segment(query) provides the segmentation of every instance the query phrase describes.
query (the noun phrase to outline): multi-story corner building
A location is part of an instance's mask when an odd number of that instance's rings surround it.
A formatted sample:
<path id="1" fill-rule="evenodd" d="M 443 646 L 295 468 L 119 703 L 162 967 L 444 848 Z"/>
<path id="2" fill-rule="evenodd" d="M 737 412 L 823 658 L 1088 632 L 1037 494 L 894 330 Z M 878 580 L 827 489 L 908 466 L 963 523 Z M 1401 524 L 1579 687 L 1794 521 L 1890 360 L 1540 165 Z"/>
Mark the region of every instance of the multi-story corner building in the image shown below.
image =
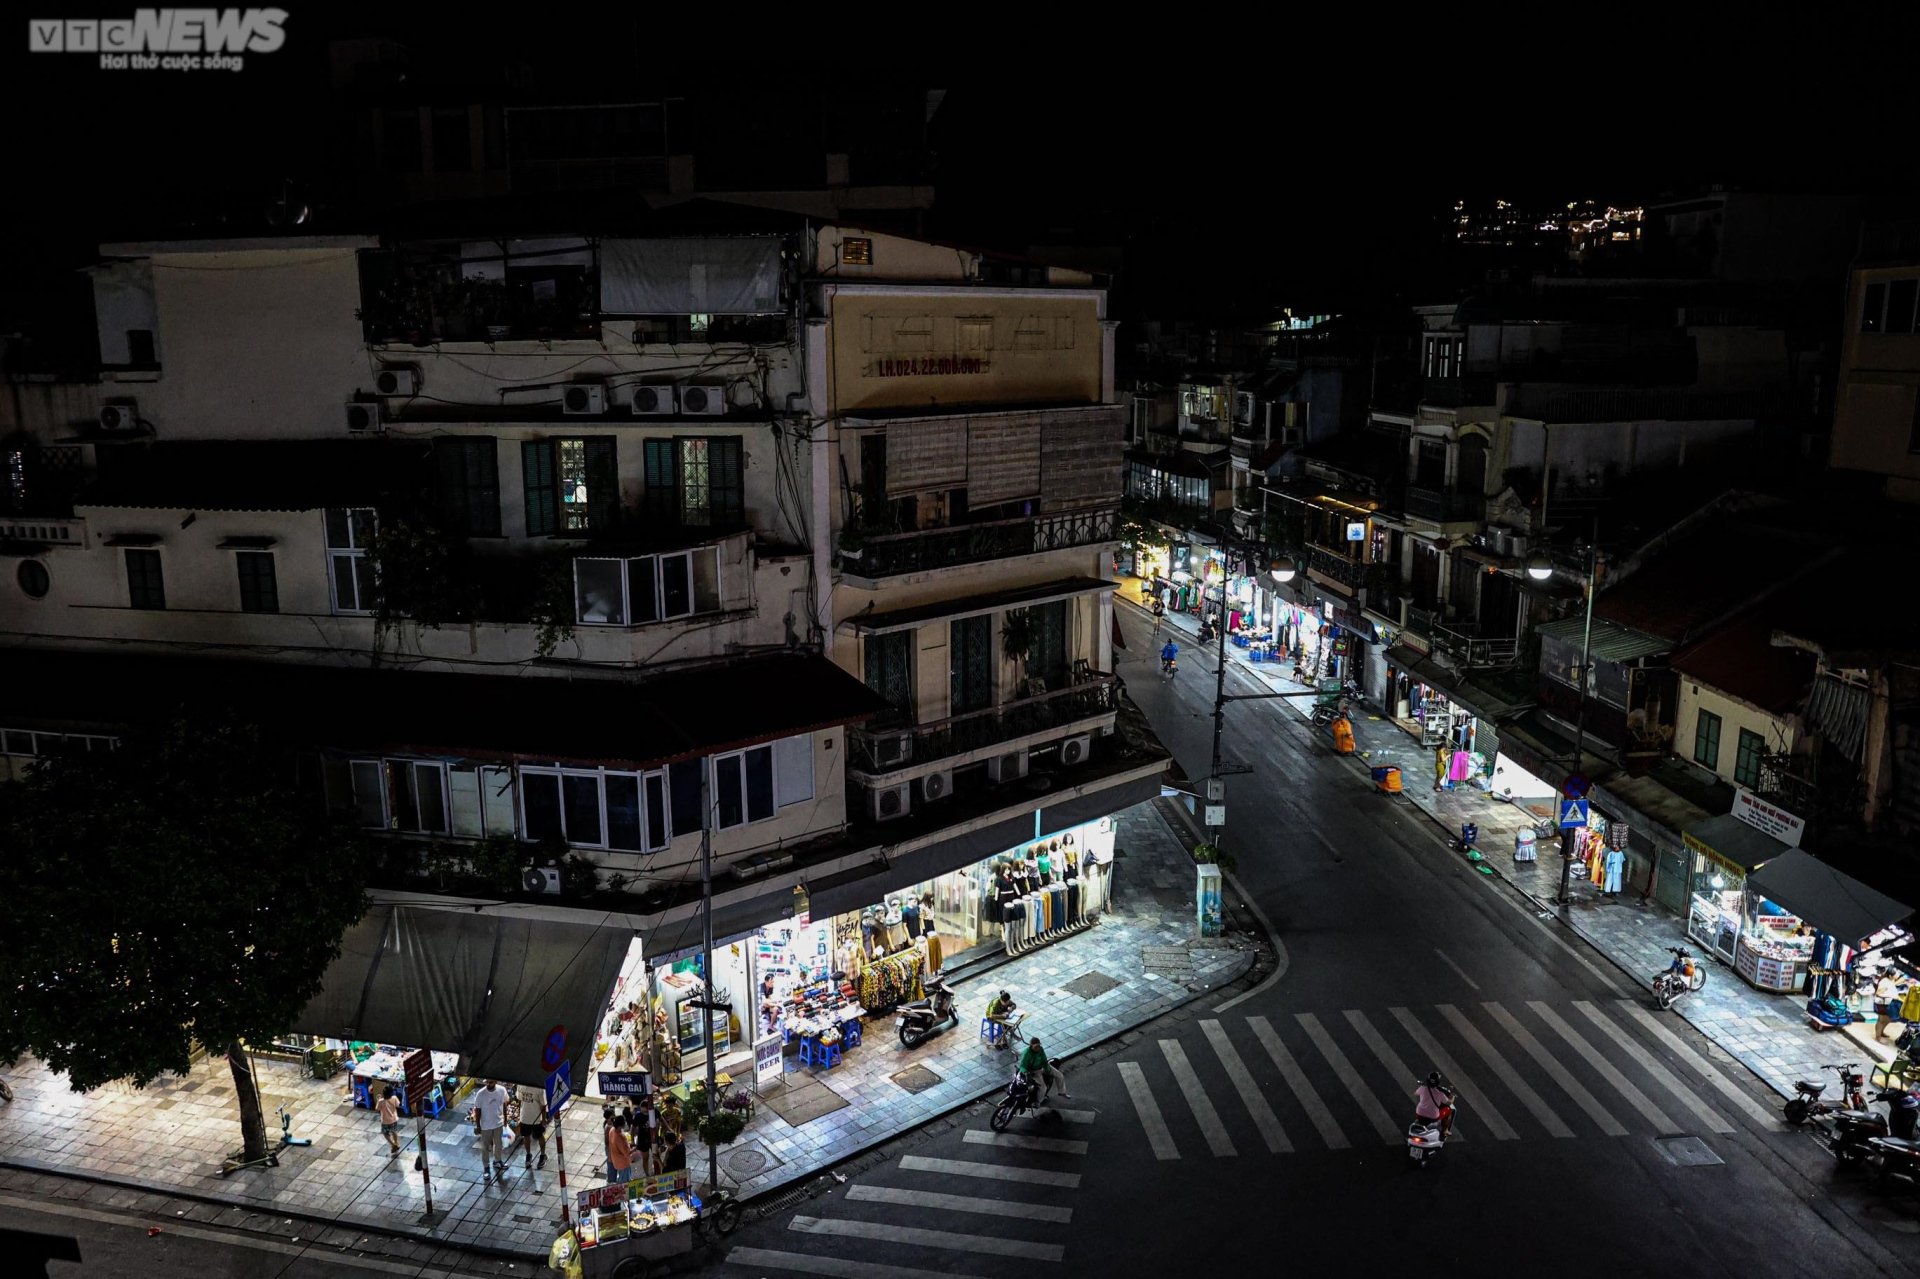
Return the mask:
<path id="1" fill-rule="evenodd" d="M 1093 875 L 1111 850 L 1113 811 L 1156 793 L 1166 756 L 1118 694 L 1109 591 L 1122 446 L 1102 288 L 1084 274 L 1028 285 L 985 281 L 1045 269 L 791 216 L 691 207 L 621 235 L 498 226 L 493 233 L 105 244 L 93 272 L 101 364 L 90 381 L 14 383 L 1 429 L 0 550 L 7 557 L 0 626 L 10 676 L 0 697 L 0 738 L 11 774 L 53 750 L 102 745 L 189 702 L 238 704 L 307 751 L 315 800 L 387 838 L 381 912 L 454 889 L 484 918 L 578 918 L 579 903 L 636 934 L 625 989 L 680 1004 L 704 846 L 716 863 L 717 980 L 738 997 L 714 1045 L 736 1059 L 762 1019 L 755 966 L 777 949 L 867 960 L 861 915 L 901 889 L 936 895 L 950 948 L 1001 942 L 980 893 L 993 855 L 1063 840 Z M 627 1047 L 673 1069 L 702 1050 L 694 1008 L 663 1007 L 663 1039 Z M 585 975 L 601 1000 L 620 973 Z"/>
<path id="2" fill-rule="evenodd" d="M 1899 503 L 1920 502 L 1920 323 L 1916 317 L 1916 293 L 1920 291 L 1920 224 L 1885 224 L 1867 228 L 1860 255 L 1849 272 L 1842 330 L 1840 365 L 1831 436 L 1830 463 L 1838 479 L 1853 480 Z"/>

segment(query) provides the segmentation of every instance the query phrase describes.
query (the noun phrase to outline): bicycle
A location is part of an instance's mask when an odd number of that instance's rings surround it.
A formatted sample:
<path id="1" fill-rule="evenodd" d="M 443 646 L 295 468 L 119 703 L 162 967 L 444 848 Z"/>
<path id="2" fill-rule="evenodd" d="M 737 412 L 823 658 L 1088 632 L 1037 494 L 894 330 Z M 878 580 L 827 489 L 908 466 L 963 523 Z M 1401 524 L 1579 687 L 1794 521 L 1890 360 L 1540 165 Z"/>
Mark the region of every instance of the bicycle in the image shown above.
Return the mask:
<path id="1" fill-rule="evenodd" d="M 723 1238 L 731 1234 L 739 1225 L 744 1207 L 732 1191 L 723 1187 L 714 1189 L 703 1203 L 694 1223 L 695 1232 L 702 1241 L 711 1244 L 716 1236 Z"/>

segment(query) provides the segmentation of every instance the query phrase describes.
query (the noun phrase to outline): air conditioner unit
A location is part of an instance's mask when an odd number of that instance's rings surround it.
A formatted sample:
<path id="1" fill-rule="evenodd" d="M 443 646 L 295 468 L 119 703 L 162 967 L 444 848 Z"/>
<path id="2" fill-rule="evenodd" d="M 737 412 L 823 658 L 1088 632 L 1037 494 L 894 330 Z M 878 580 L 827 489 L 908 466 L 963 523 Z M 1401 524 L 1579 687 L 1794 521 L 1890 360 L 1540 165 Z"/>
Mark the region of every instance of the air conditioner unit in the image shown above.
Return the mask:
<path id="1" fill-rule="evenodd" d="M 562 394 L 563 414 L 570 416 L 581 415 L 603 415 L 606 408 L 606 387 L 604 383 L 594 382 L 579 382 L 567 385 Z"/>
<path id="2" fill-rule="evenodd" d="M 887 821 L 907 816 L 911 810 L 910 785 L 904 782 L 888 786 L 869 789 L 866 793 L 868 816 L 877 821 Z"/>
<path id="3" fill-rule="evenodd" d="M 107 402 L 98 411 L 98 424 L 103 431 L 116 432 L 132 431 L 138 429 L 139 417 L 137 402 L 132 399 L 118 399 Z"/>
<path id="4" fill-rule="evenodd" d="M 530 893 L 553 894 L 558 895 L 561 891 L 561 877 L 559 869 L 555 867 L 528 867 L 523 874 L 523 889 Z"/>
<path id="5" fill-rule="evenodd" d="M 1060 743 L 1059 752 L 1060 763 L 1064 766 L 1072 766 L 1084 763 L 1090 758 L 1091 734 L 1082 734 L 1064 740 Z"/>
<path id="6" fill-rule="evenodd" d="M 636 415 L 670 415 L 677 412 L 677 408 L 673 386 L 661 384 L 648 384 L 633 386 L 631 402 L 632 412 Z"/>
<path id="7" fill-rule="evenodd" d="M 918 780 L 919 795 L 923 802 L 932 802 L 946 798 L 951 794 L 953 786 L 953 770 L 939 770 L 925 775 Z"/>
<path id="8" fill-rule="evenodd" d="M 876 766 L 883 768 L 892 768 L 910 764 L 912 757 L 912 734 L 899 734 L 890 737 L 876 738 L 872 744 L 872 752 Z"/>
<path id="9" fill-rule="evenodd" d="M 346 428 L 350 433 L 380 433 L 383 429 L 383 417 L 379 403 L 365 401 L 349 401 L 344 405 Z"/>
<path id="10" fill-rule="evenodd" d="M 990 759 L 986 764 L 990 782 L 1001 783 L 1026 777 L 1029 770 L 1029 753 L 1023 749 Z"/>
<path id="11" fill-rule="evenodd" d="M 386 366 L 379 370 L 375 378 L 375 390 L 381 397 L 408 397 L 418 394 L 420 379 L 419 369 L 410 366 Z"/>
<path id="12" fill-rule="evenodd" d="M 724 386 L 709 384 L 680 384 L 678 388 L 679 409 L 683 416 L 716 416 L 724 414 L 727 409 L 725 390 Z"/>

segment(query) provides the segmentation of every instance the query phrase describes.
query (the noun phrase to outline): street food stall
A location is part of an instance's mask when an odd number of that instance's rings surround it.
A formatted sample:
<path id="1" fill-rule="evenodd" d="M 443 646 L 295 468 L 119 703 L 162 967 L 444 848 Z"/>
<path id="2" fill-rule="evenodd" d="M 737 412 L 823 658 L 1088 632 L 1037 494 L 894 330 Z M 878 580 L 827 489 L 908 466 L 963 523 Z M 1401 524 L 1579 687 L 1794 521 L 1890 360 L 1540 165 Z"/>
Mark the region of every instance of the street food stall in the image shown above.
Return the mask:
<path id="1" fill-rule="evenodd" d="M 1799 929 L 1794 957 L 1802 974 L 1809 967 L 1817 936 L 1826 936 L 1846 952 L 1834 968 L 1851 968 L 1861 956 L 1904 939 L 1906 933 L 1897 927 L 1913 910 L 1800 849 L 1790 849 L 1747 877 L 1747 895 L 1774 905 L 1777 915 L 1792 919 Z M 1767 977 L 1766 935 L 1762 932 L 1754 941 L 1755 959 L 1746 962 L 1760 966 L 1759 977 Z M 1768 984 L 1749 975 L 1748 980 L 1763 989 L 1796 990 L 1793 984 Z"/>
<path id="2" fill-rule="evenodd" d="M 1755 983 L 1766 958 L 1767 982 L 1759 983 L 1763 989 L 1789 990 L 1800 977 L 1806 960 L 1801 947 L 1788 941 L 1801 922 L 1772 908 L 1770 903 L 1749 902 L 1747 892 L 1748 876 L 1790 847 L 1735 814 L 1723 814 L 1697 823 L 1682 832 L 1683 843 L 1691 855 L 1691 893 L 1686 933 L 1709 953 L 1734 966 L 1745 979 Z M 1743 953 L 1743 939 L 1751 938 Z"/>
<path id="3" fill-rule="evenodd" d="M 682 1170 L 577 1192 L 577 1221 L 556 1240 L 548 1257 L 551 1270 L 582 1279 L 630 1279 L 648 1273 L 653 1264 L 690 1253 L 696 1241 L 694 1227 L 702 1215 L 702 1201 L 692 1192 L 689 1172 Z"/>

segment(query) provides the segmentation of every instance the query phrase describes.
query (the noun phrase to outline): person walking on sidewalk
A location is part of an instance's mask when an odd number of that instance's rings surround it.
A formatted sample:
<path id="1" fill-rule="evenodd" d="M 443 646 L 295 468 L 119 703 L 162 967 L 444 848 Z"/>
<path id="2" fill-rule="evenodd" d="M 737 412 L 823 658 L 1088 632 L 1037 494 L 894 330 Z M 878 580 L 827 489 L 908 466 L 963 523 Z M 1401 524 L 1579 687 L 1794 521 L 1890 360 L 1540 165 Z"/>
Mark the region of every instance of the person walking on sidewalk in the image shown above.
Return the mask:
<path id="1" fill-rule="evenodd" d="M 475 1115 L 477 1134 L 479 1138 L 484 1185 L 488 1183 L 490 1171 L 494 1180 L 503 1179 L 505 1169 L 501 1141 L 508 1095 L 506 1089 L 496 1080 L 490 1079 L 475 1095 Z"/>
<path id="2" fill-rule="evenodd" d="M 538 1167 L 543 1169 L 547 1164 L 545 1092 L 540 1088 L 521 1084 L 516 1090 L 519 1102 L 519 1116 L 515 1145 L 523 1150 L 527 1170 L 534 1171 L 533 1146 L 537 1141 L 540 1148 Z"/>
<path id="3" fill-rule="evenodd" d="M 631 1143 L 635 1152 L 635 1159 L 650 1175 L 657 1174 L 660 1152 L 656 1141 L 658 1114 L 654 1107 L 651 1094 L 644 1094 L 639 1098 L 638 1107 L 633 1113 L 630 1128 Z"/>
<path id="4" fill-rule="evenodd" d="M 380 1132 L 390 1146 L 390 1158 L 397 1156 L 402 1151 L 397 1135 L 400 1113 L 400 1103 L 397 1090 L 388 1084 L 376 1106 L 376 1111 L 380 1124 Z"/>
<path id="5" fill-rule="evenodd" d="M 1157 636 L 1163 629 L 1165 622 L 1166 611 L 1164 603 L 1156 599 L 1152 607 L 1153 621 L 1152 633 Z"/>

